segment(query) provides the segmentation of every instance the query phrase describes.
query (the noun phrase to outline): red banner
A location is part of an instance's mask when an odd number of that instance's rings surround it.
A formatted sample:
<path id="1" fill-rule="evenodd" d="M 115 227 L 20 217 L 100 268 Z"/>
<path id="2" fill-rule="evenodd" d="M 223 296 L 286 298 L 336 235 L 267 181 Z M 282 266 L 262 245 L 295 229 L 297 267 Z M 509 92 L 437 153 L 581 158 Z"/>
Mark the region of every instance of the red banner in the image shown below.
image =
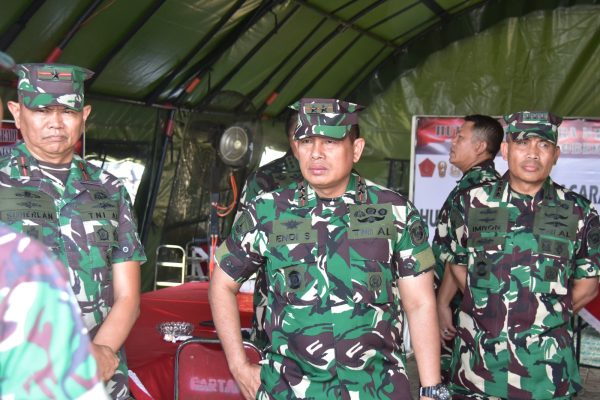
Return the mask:
<path id="1" fill-rule="evenodd" d="M 10 154 L 10 147 L 19 140 L 22 138 L 19 131 L 16 127 L 13 121 L 2 121 L 0 125 L 0 157 Z"/>

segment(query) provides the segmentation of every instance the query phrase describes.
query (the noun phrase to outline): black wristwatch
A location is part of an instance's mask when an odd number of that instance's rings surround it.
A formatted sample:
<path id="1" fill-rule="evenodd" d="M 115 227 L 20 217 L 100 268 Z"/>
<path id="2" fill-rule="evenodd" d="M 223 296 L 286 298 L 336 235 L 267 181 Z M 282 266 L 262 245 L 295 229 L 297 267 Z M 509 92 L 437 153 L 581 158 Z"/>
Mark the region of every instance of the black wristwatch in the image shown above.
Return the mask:
<path id="1" fill-rule="evenodd" d="M 451 398 L 450 393 L 447 387 L 444 384 L 440 383 L 438 385 L 425 387 L 420 387 L 419 394 L 420 396 L 432 398 L 436 400 L 448 400 Z"/>

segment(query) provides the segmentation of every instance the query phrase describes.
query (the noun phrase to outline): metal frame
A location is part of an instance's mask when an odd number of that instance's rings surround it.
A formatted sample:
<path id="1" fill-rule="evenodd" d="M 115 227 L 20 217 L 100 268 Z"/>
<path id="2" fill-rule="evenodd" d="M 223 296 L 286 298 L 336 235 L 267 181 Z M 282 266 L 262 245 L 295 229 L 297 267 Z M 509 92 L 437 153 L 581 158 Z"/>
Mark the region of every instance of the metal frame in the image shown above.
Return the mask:
<path id="1" fill-rule="evenodd" d="M 221 344 L 220 340 L 215 338 L 205 338 L 195 337 L 186 340 L 179 345 L 177 349 L 175 357 L 174 380 L 174 400 L 180 400 L 179 385 L 179 369 L 180 355 L 183 350 L 187 345 L 196 343 L 199 344 Z M 243 339 L 243 345 L 245 350 L 255 352 L 262 359 L 265 357 L 261 349 L 251 342 Z M 225 356 L 224 351 L 222 351 L 224 358 Z M 243 399 L 243 396 L 240 396 L 240 399 Z"/>
<path id="2" fill-rule="evenodd" d="M 183 247 L 176 245 L 159 245 L 156 250 L 156 256 L 154 284 L 154 290 L 157 290 L 158 286 L 168 287 L 181 285 L 185 282 L 185 278 L 187 266 L 185 249 Z M 158 274 L 159 268 L 179 268 L 181 276 L 179 281 L 158 281 Z M 166 249 L 164 248 L 175 249 L 181 252 L 181 262 L 167 261 L 160 261 L 159 255 L 161 249 Z"/>

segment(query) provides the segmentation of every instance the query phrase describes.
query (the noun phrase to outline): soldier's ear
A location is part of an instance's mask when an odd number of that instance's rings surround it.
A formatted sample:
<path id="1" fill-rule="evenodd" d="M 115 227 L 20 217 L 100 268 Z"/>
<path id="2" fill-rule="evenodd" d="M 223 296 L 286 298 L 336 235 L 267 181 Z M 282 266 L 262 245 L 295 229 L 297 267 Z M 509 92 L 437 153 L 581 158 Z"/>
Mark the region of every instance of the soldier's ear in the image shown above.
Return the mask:
<path id="1" fill-rule="evenodd" d="M 92 106 L 90 105 L 85 105 L 83 108 L 82 113 L 83 111 L 83 120 L 86 121 L 91 112 L 92 108 Z"/>
<path id="2" fill-rule="evenodd" d="M 292 140 L 288 143 L 290 143 L 290 148 L 295 158 L 298 159 L 298 141 L 296 140 Z"/>
<path id="3" fill-rule="evenodd" d="M 7 101 L 7 106 L 12 115 L 15 122 L 15 126 L 19 129 L 20 129 L 20 104 L 17 102 L 11 101 Z"/>
<path id="4" fill-rule="evenodd" d="M 365 140 L 362 138 L 356 138 L 353 144 L 353 162 L 355 163 L 359 161 L 363 151 L 365 143 Z"/>
<path id="5" fill-rule="evenodd" d="M 477 154 L 480 155 L 485 153 L 486 151 L 487 153 L 487 142 L 483 140 L 479 140 L 476 145 L 475 148 Z"/>
<path id="6" fill-rule="evenodd" d="M 507 160 L 508 143 L 505 141 L 504 141 L 501 143 L 501 152 L 503 159 L 507 161 Z"/>

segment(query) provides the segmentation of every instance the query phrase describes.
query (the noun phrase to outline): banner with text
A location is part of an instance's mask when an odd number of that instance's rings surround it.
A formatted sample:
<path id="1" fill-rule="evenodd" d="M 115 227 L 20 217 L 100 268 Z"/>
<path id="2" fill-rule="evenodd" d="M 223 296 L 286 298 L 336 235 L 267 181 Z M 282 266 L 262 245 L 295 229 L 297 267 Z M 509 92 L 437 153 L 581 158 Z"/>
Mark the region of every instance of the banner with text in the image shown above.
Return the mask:
<path id="1" fill-rule="evenodd" d="M 463 122 L 463 118 L 451 116 L 413 116 L 413 153 L 411 171 L 410 197 L 428 223 L 431 239 L 434 233 L 437 215 L 445 199 L 462 175 L 461 171 L 449 163 L 451 140 Z M 553 169 L 551 175 L 556 182 L 583 195 L 592 201 L 598 210 L 600 206 L 600 119 L 578 119 L 566 118 L 559 128 L 559 144 L 561 152 L 557 165 Z M 496 168 L 502 175 L 508 166 L 499 153 L 495 160 Z M 500 123 L 505 126 L 504 121 Z"/>
<path id="2" fill-rule="evenodd" d="M 10 154 L 10 147 L 15 143 L 21 138 L 19 130 L 16 127 L 13 121 L 3 120 L 0 123 L 0 157 L 6 156 Z"/>
<path id="3" fill-rule="evenodd" d="M 463 123 L 463 118 L 455 117 L 413 116 L 412 134 L 413 152 L 411 171 L 410 197 L 428 223 L 430 242 L 434 235 L 436 218 L 443 203 L 462 175 L 461 171 L 448 162 L 452 138 Z M 554 181 L 586 197 L 592 201 L 597 210 L 600 209 L 600 119 L 586 119 L 566 118 L 559 128 L 559 144 L 561 151 L 559 159 L 551 174 Z M 600 331 L 600 295 L 579 313 L 590 325 Z M 502 174 L 507 170 L 507 164 L 499 153 L 495 160 L 497 170 Z M 504 121 L 499 119 L 504 128 Z"/>

